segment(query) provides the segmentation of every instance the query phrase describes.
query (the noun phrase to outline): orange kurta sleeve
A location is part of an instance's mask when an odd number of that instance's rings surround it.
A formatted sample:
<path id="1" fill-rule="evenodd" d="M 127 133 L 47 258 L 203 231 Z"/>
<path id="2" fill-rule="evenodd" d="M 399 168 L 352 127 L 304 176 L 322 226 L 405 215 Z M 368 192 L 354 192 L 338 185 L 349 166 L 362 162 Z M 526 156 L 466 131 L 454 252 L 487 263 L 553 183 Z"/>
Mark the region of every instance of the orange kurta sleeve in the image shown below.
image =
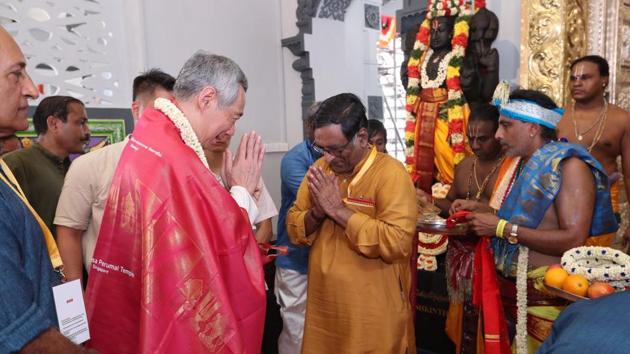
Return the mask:
<path id="1" fill-rule="evenodd" d="M 286 222 L 286 227 L 289 238 L 292 243 L 298 245 L 311 245 L 315 239 L 317 234 L 317 231 L 310 235 L 306 235 L 305 224 L 305 217 L 312 206 L 306 176 L 302 181 L 298 190 L 295 202 L 294 203 L 287 213 Z"/>

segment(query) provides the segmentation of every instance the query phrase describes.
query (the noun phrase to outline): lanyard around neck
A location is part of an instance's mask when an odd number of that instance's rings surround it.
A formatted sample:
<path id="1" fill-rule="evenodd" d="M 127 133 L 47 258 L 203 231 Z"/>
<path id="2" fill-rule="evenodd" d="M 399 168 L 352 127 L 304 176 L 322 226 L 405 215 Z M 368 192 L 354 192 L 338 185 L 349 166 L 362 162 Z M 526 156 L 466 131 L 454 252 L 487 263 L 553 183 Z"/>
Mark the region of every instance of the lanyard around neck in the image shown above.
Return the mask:
<path id="1" fill-rule="evenodd" d="M 0 179 L 11 188 L 27 207 L 35 218 L 40 227 L 44 237 L 53 268 L 58 269 L 64 267 L 55 241 L 50 231 L 44 222 L 34 209 L 32 208 L 14 175 L 4 161 L 0 159 L 0 167 L 3 173 L 0 173 Z"/>

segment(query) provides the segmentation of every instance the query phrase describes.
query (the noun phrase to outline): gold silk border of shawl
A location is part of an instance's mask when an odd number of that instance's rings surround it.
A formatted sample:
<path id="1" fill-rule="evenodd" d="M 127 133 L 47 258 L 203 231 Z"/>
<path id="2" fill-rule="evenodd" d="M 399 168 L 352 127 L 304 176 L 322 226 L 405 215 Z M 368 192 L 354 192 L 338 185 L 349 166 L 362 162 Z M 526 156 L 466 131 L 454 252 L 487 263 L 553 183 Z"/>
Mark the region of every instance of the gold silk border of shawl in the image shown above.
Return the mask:
<path id="1" fill-rule="evenodd" d="M 568 102 L 569 94 L 567 87 L 570 73 L 569 68 L 571 61 L 586 54 L 588 44 L 587 40 L 588 8 L 588 0 L 532 0 L 521 2 L 521 24 L 520 69 L 519 80 L 521 87 L 539 90 L 550 96 L 557 104 L 562 105 Z"/>

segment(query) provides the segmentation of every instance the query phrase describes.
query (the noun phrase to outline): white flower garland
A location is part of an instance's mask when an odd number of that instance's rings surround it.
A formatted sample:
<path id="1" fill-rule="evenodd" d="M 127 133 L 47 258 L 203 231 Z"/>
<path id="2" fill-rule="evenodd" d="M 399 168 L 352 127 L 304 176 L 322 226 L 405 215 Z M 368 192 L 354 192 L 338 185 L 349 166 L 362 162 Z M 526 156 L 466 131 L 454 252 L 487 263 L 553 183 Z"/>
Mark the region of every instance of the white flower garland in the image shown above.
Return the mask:
<path id="1" fill-rule="evenodd" d="M 417 269 L 429 271 L 433 271 L 437 270 L 437 260 L 435 256 L 445 253 L 447 251 L 448 243 L 448 239 L 447 235 L 418 232 L 418 244 L 417 248 L 418 252 Z"/>
<path id="2" fill-rule="evenodd" d="M 509 101 L 510 87 L 509 83 L 505 80 L 501 80 L 496 87 L 492 97 L 492 104 L 499 107 Z"/>
<path id="3" fill-rule="evenodd" d="M 180 132 L 180 136 L 186 145 L 193 150 L 207 169 L 210 170 L 210 169 L 203 150 L 198 138 L 192 128 L 189 121 L 176 105 L 169 100 L 164 98 L 157 98 L 154 102 L 154 107 L 166 115 L 173 123 Z"/>
<path id="4" fill-rule="evenodd" d="M 422 232 L 418 232 L 418 241 L 419 239 L 418 248 L 418 253 L 426 255 L 440 255 L 446 252 L 448 244 L 448 238 L 446 235 L 438 234 L 431 234 Z M 435 248 L 428 248 L 423 245 L 435 245 L 439 245 Z"/>
<path id="5" fill-rule="evenodd" d="M 429 79 L 427 72 L 427 68 L 429 60 L 433 55 L 433 49 L 429 48 L 426 54 L 425 60 L 422 61 L 420 78 L 421 80 L 421 88 L 439 88 L 445 82 L 447 75 L 447 68 L 453 54 L 452 52 L 448 52 L 441 60 L 438 66 L 437 75 L 435 79 Z"/>
<path id="6" fill-rule="evenodd" d="M 584 276 L 590 281 L 603 281 L 609 283 L 618 290 L 622 290 L 630 285 L 630 256 L 618 250 L 606 247 L 587 246 L 583 246 L 567 250 L 561 258 L 561 263 L 564 269 L 573 274 L 579 274 Z"/>
<path id="7" fill-rule="evenodd" d="M 418 257 L 417 261 L 417 265 L 416 265 L 418 270 L 432 271 L 436 271 L 437 269 L 437 260 L 435 256 L 419 254 Z"/>
<path id="8" fill-rule="evenodd" d="M 428 4 L 427 8 L 432 10 L 428 11 L 426 16 L 431 19 L 434 18 L 446 16 L 457 16 L 459 13 L 464 11 L 463 9 L 464 7 L 461 1 L 450 0 L 445 8 L 443 1 L 438 2 L 432 1 Z"/>
<path id="9" fill-rule="evenodd" d="M 517 265 L 516 283 L 517 295 L 517 307 L 516 330 L 515 342 L 516 344 L 516 354 L 528 354 L 528 348 L 527 317 L 527 284 L 528 262 L 528 248 L 523 245 L 519 246 L 519 251 Z"/>

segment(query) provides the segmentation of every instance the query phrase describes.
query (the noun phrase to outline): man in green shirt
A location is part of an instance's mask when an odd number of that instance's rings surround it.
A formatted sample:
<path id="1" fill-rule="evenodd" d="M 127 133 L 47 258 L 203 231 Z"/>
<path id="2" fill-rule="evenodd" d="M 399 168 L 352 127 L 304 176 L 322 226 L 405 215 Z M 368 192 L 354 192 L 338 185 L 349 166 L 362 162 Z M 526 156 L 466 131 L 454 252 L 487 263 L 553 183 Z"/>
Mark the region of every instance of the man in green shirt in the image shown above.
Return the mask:
<path id="1" fill-rule="evenodd" d="M 49 228 L 54 233 L 53 222 L 57 204 L 62 188 L 65 175 L 70 165 L 69 154 L 74 153 L 83 153 L 89 141 L 90 133 L 87 123 L 87 115 L 84 105 L 80 100 L 67 96 L 52 96 L 44 99 L 37 107 L 33 116 L 33 124 L 38 136 L 37 142 L 28 148 L 7 154 L 2 157 L 15 176 L 28 200 Z"/>
<path id="2" fill-rule="evenodd" d="M 10 153 L 10 152 L 18 150 L 22 148 L 22 144 L 19 138 L 18 138 L 15 134 L 4 137 L 0 137 L 0 156 Z"/>

